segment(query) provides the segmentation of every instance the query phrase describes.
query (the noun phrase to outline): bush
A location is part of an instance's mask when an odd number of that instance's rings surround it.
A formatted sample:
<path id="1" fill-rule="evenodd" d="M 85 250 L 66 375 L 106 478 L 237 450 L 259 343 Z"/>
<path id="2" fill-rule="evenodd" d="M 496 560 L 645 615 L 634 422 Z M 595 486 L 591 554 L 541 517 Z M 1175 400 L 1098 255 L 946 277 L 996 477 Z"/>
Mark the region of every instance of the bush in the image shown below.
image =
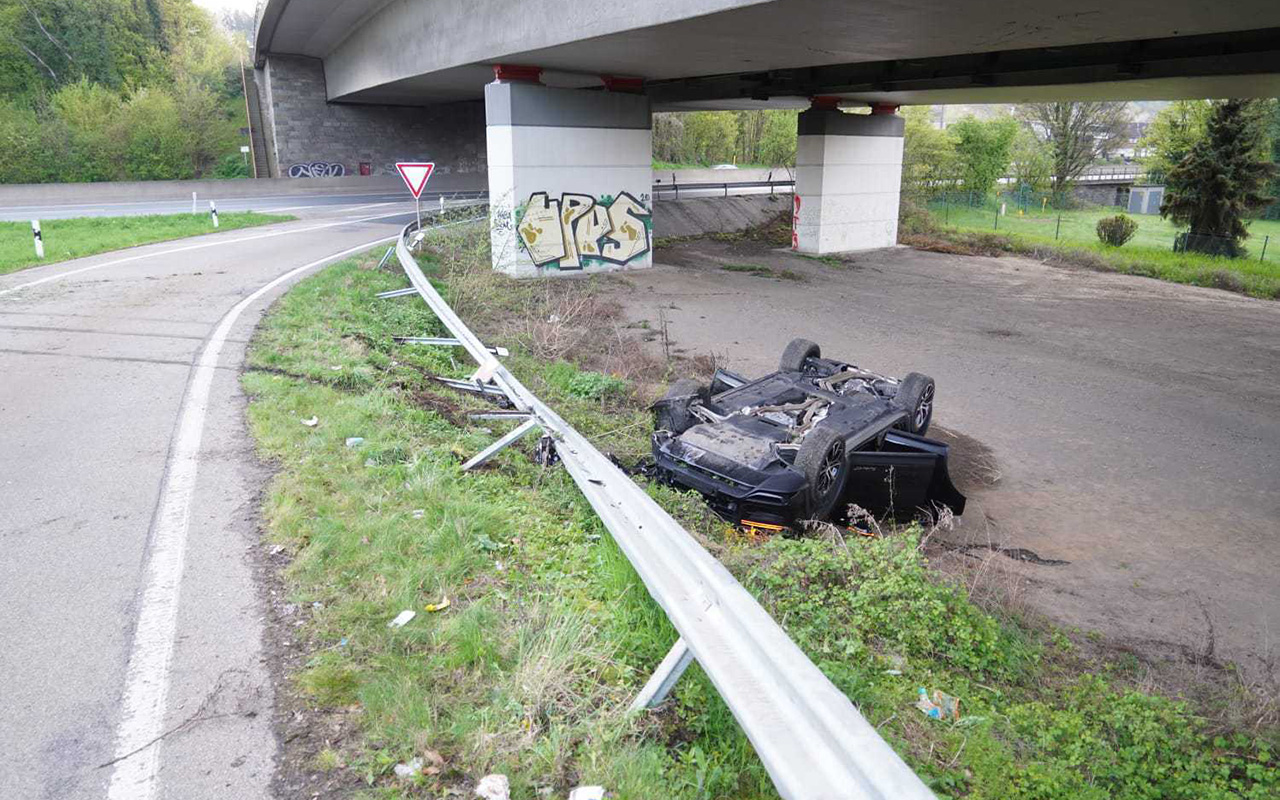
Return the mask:
<path id="1" fill-rule="evenodd" d="M 1136 233 L 1138 225 L 1135 221 L 1124 214 L 1119 214 L 1113 217 L 1104 218 L 1098 221 L 1096 228 L 1098 238 L 1104 244 L 1115 247 L 1120 247 L 1131 239 Z"/>

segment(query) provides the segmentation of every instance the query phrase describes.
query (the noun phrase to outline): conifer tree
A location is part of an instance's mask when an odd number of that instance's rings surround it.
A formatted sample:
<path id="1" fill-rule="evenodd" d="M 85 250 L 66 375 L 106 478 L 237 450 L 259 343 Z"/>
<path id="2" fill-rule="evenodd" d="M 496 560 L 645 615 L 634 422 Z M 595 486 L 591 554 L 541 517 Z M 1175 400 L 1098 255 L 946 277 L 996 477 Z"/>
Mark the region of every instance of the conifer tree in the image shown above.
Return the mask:
<path id="1" fill-rule="evenodd" d="M 1185 242 L 1188 250 L 1239 257 L 1245 254 L 1243 242 L 1249 234 L 1244 218 L 1270 201 L 1264 192 L 1276 168 L 1266 151 L 1266 101 L 1232 99 L 1215 103 L 1205 135 L 1168 174 L 1161 215 L 1189 228 Z"/>

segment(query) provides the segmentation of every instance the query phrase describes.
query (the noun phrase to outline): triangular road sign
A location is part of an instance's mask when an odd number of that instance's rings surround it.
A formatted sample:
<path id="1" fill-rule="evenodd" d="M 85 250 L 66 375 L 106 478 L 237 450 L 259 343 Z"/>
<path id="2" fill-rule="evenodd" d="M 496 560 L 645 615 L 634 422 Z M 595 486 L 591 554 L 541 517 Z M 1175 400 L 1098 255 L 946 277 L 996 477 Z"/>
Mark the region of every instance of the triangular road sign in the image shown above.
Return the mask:
<path id="1" fill-rule="evenodd" d="M 415 199 L 419 198 L 428 180 L 434 169 L 434 163 L 415 163 L 397 162 L 395 166 Z"/>

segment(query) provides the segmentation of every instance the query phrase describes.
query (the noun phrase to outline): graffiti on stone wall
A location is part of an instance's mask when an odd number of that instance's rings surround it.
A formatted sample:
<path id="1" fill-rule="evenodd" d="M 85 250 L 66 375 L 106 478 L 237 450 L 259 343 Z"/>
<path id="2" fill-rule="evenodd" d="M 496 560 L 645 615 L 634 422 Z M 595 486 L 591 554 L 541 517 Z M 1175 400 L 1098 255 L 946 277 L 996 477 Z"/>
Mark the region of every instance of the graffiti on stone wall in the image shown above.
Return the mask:
<path id="1" fill-rule="evenodd" d="M 290 166 L 287 173 L 290 178 L 308 178 L 341 177 L 345 176 L 346 170 L 344 164 L 333 162 L 315 161 L 311 162 L 296 163 Z"/>
<path id="2" fill-rule="evenodd" d="M 648 252 L 651 246 L 651 212 L 642 201 L 627 192 L 595 198 L 588 194 L 564 193 L 556 200 L 544 192 L 531 194 L 527 203 L 516 212 L 518 240 L 538 267 L 557 267 L 563 270 L 579 270 L 596 263 L 623 265 Z"/>

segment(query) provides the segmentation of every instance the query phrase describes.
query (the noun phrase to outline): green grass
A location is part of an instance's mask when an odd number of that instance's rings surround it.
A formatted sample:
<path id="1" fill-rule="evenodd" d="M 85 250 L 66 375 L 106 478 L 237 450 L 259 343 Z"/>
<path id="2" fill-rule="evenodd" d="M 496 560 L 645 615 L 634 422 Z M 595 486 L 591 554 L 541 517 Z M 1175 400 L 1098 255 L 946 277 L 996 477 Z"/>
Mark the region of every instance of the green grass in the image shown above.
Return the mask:
<path id="1" fill-rule="evenodd" d="M 1176 282 L 1227 289 L 1265 298 L 1280 298 L 1280 220 L 1255 220 L 1249 223 L 1251 235 L 1246 243 L 1251 255 L 1239 259 L 1173 252 L 1172 247 L 1178 229 L 1170 222 L 1154 215 L 1131 215 L 1138 224 L 1136 235 L 1122 247 L 1109 247 L 1098 241 L 1095 229 L 1098 219 L 1120 213 L 1120 208 L 1061 211 L 1061 223 L 1057 211 L 1033 209 L 1020 217 L 1014 204 L 1010 204 L 1006 215 L 998 218 L 995 208 L 936 203 L 929 206 L 933 221 L 958 230 L 993 232 L 1008 236 L 1025 252 L 1038 244 L 1058 248 L 1068 257 L 1084 253 L 1084 257 L 1074 259 L 1082 264 Z M 1263 242 L 1269 237 L 1263 261 Z"/>
<path id="2" fill-rule="evenodd" d="M 209 215 L 174 214 L 118 217 L 90 217 L 41 221 L 45 258 L 41 260 L 35 257 L 33 238 L 29 222 L 0 222 L 0 276 L 32 267 L 129 247 L 214 232 Z M 291 220 L 292 216 L 263 214 L 255 212 L 227 212 L 219 214 L 219 231 L 223 231 Z"/>
<path id="3" fill-rule="evenodd" d="M 464 412 L 491 406 L 438 388 L 427 376 L 468 374 L 462 350 L 394 345 L 396 334 L 443 335 L 444 330 L 417 299 L 378 301 L 373 294 L 406 284 L 402 276 L 373 269 L 378 253 L 335 265 L 301 283 L 278 302 L 258 329 L 244 377 L 250 424 L 262 454 L 278 466 L 264 504 L 269 538 L 295 557 L 285 576 L 291 600 L 301 607 L 314 649 L 292 686 L 315 705 L 335 709 L 335 719 L 359 719 L 359 731 L 315 757 L 318 769 L 350 771 L 368 783 L 370 797 L 468 796 L 475 781 L 490 771 L 509 775 L 514 800 L 564 796 L 576 784 L 603 784 L 618 798 L 774 798 L 772 784 L 724 704 L 696 665 L 682 679 L 666 712 L 628 718 L 623 710 L 675 639 L 675 633 L 562 467 L 540 468 L 530 458 L 533 436 L 507 449 L 476 474 L 462 475 L 458 464 L 504 431 L 503 422 L 468 422 Z M 1085 661 L 1068 635 L 980 609 L 961 586 L 930 569 L 914 529 L 874 539 L 830 534 L 759 540 L 723 525 L 696 498 L 650 484 L 649 493 L 707 544 L 939 795 L 981 798 L 1264 798 L 1280 790 L 1275 731 L 1211 725 L 1185 703 L 1138 691 L 1136 662 Z M 421 259 L 451 302 L 489 341 L 512 348 L 508 366 L 597 445 L 629 460 L 648 452 L 646 394 L 616 374 L 582 369 L 569 360 L 531 355 L 547 343 L 534 324 L 547 318 L 547 305 L 593 294 L 596 280 L 554 284 L 506 281 L 487 268 L 487 231 L 452 230 L 439 255 Z M 960 722 L 929 721 L 913 707 L 919 686 L 941 689 L 962 699 Z M 429 750 L 444 756 L 441 773 L 404 780 L 391 767 Z M 385 624 L 404 608 L 419 612 L 405 627 L 391 631 Z M 442 612 L 425 611 L 446 596 L 452 604 Z"/>

